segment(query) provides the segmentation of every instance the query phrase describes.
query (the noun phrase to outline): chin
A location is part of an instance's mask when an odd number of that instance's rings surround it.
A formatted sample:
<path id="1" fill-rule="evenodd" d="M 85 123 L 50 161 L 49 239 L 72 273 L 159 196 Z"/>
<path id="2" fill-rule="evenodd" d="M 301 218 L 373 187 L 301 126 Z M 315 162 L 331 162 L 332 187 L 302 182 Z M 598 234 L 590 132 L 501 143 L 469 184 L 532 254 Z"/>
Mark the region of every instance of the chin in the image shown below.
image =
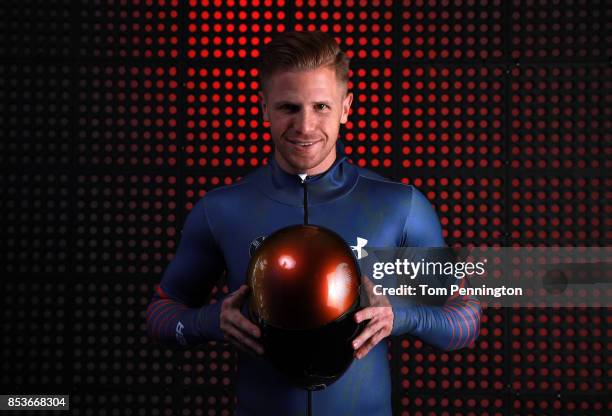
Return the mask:
<path id="1" fill-rule="evenodd" d="M 307 171 L 315 167 L 317 165 L 315 164 L 308 163 L 292 160 L 290 162 L 293 169 L 298 173 L 307 173 Z"/>
<path id="2" fill-rule="evenodd" d="M 304 170 L 313 168 L 313 167 L 317 166 L 317 160 L 313 160 L 312 156 L 310 157 L 305 157 L 305 154 L 301 157 L 291 153 L 286 155 L 282 155 L 284 160 L 291 166 L 296 169 Z"/>
<path id="3" fill-rule="evenodd" d="M 298 154 L 290 149 L 281 149 L 285 151 L 279 151 L 281 157 L 292 171 L 297 174 L 304 173 L 309 173 L 310 170 L 317 169 L 325 161 L 326 157 L 325 155 L 318 151 L 311 154 Z"/>

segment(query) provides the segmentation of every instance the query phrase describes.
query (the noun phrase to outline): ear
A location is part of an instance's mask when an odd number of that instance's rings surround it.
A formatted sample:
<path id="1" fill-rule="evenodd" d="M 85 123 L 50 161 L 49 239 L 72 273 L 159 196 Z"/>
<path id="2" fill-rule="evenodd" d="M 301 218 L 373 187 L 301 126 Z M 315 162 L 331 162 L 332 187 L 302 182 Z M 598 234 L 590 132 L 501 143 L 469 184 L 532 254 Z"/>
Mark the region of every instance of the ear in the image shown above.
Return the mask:
<path id="1" fill-rule="evenodd" d="M 262 91 L 259 91 L 258 94 L 262 111 L 264 121 L 268 122 L 269 120 L 268 110 L 267 103 L 266 104 L 265 96 Z"/>
<path id="2" fill-rule="evenodd" d="M 349 92 L 344 99 L 342 105 L 342 111 L 340 123 L 343 124 L 347 123 L 350 107 L 352 102 L 353 96 L 352 92 Z"/>

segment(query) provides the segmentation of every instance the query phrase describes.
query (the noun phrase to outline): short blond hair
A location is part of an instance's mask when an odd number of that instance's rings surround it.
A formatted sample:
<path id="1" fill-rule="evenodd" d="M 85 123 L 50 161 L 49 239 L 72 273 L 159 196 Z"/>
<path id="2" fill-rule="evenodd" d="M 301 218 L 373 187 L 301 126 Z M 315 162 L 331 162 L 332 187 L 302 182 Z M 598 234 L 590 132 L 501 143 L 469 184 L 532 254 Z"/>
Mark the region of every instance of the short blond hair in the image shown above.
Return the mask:
<path id="1" fill-rule="evenodd" d="M 312 70 L 322 67 L 328 67 L 335 70 L 336 79 L 348 90 L 349 68 L 350 58 L 345 54 L 332 36 L 324 32 L 318 31 L 292 31 L 279 34 L 264 46 L 259 64 L 259 74 L 262 91 L 264 89 L 268 81 L 276 72 L 285 71 L 305 71 Z"/>

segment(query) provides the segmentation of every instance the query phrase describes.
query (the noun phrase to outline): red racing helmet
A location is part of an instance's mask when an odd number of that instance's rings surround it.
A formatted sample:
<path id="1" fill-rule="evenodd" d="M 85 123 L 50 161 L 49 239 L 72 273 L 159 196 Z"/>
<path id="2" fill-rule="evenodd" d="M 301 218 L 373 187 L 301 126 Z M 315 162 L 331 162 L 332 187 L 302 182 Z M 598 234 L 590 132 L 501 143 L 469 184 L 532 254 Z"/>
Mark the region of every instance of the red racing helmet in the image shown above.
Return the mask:
<path id="1" fill-rule="evenodd" d="M 281 229 L 269 235 L 257 249 L 251 258 L 248 269 L 248 283 L 250 290 L 249 311 L 252 319 L 262 330 L 262 340 L 266 357 L 279 371 L 287 376 L 298 386 L 310 390 L 322 388 L 334 382 L 348 369 L 353 359 L 352 341 L 357 334 L 360 326 L 354 320 L 354 313 L 358 310 L 361 276 L 358 264 L 351 249 L 337 233 L 323 227 L 311 225 L 296 225 Z"/>

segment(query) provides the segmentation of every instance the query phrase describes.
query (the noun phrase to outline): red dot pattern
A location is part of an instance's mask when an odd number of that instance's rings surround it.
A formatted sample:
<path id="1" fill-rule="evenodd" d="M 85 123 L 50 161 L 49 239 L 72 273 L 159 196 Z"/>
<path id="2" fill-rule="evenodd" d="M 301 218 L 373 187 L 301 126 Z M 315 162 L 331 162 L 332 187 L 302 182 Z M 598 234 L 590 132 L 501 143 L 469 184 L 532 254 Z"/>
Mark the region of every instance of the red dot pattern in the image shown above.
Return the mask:
<path id="1" fill-rule="evenodd" d="M 179 0 L 132 0 L 128 1 L 112 0 L 81 0 L 81 4 L 77 11 L 78 15 L 78 24 L 76 28 L 78 53 L 81 57 L 94 58 L 137 58 L 152 59 L 169 58 L 174 59 L 179 57 L 179 44 L 181 25 L 179 10 Z"/>
<path id="2" fill-rule="evenodd" d="M 612 26 L 612 10 L 606 0 L 579 0 L 572 3 L 555 0 L 541 0 L 536 2 L 528 0 L 512 0 L 511 27 L 512 31 L 511 54 L 514 59 L 543 60 L 576 60 L 580 61 L 609 59 L 612 54 L 612 39 L 610 33 Z"/>
<path id="3" fill-rule="evenodd" d="M 400 95 L 396 98 L 401 101 L 401 168 L 501 168 L 505 157 L 504 144 L 504 73 L 501 67 L 415 67 L 411 66 L 401 69 Z"/>
<path id="4" fill-rule="evenodd" d="M 46 165 L 56 169 L 67 168 L 71 165 L 70 152 L 72 101 L 70 91 L 72 68 L 66 65 L 11 62 L 0 66 L 0 100 L 3 104 L 0 120 L 2 127 L 2 140 L 0 140 L 0 165 L 9 166 L 13 169 Z"/>
<path id="5" fill-rule="evenodd" d="M 72 331 L 71 341 L 74 347 L 70 353 L 72 381 L 77 386 L 81 386 L 85 389 L 122 385 L 125 391 L 137 386 L 155 386 L 160 389 L 176 380 L 173 363 L 174 351 L 152 344 L 144 345 L 141 338 L 146 333 L 145 322 L 139 308 L 146 309 L 148 299 L 153 290 L 152 284 L 107 279 L 104 283 L 94 281 L 74 283 L 70 326 Z M 155 371 L 148 375 L 143 368 L 150 368 Z M 84 411 L 85 405 L 79 409 Z"/>
<path id="6" fill-rule="evenodd" d="M 610 413 L 612 406 L 609 400 L 604 400 L 597 398 L 591 398 L 583 396 L 568 397 L 560 399 L 555 397 L 542 397 L 541 395 L 537 397 L 522 397 L 514 399 L 512 403 L 512 415 L 541 415 L 578 414 L 590 414 L 597 415 Z"/>
<path id="7" fill-rule="evenodd" d="M 184 149 L 184 163 L 187 168 L 251 168 L 260 166 L 271 153 L 273 148 L 270 139 L 269 130 L 263 122 L 257 92 L 259 87 L 256 70 L 225 68 L 218 66 L 209 67 L 191 67 L 187 68 L 186 97 L 187 102 L 186 117 L 186 145 Z"/>
<path id="8" fill-rule="evenodd" d="M 117 414 L 121 412 L 131 413 L 131 409 L 137 410 L 152 416 L 169 416 L 176 401 L 171 393 L 156 393 L 148 392 L 144 393 L 128 392 L 124 392 L 119 393 L 99 392 L 95 393 L 85 392 L 78 394 L 71 395 L 70 400 L 70 410 L 73 415 L 108 415 Z"/>
<path id="9" fill-rule="evenodd" d="M 556 176 L 547 176 L 515 175 L 510 182 L 511 210 L 509 220 L 510 243 L 515 246 L 530 244 L 546 246 L 582 245 L 587 246 L 599 246 L 601 241 L 612 241 L 612 231 L 610 231 L 610 216 L 612 209 L 609 205 L 602 206 L 598 201 L 610 200 L 612 180 L 598 175 L 590 177 L 574 177 L 567 174 Z"/>
<path id="10" fill-rule="evenodd" d="M 179 148 L 177 142 L 177 133 L 179 112 L 177 70 L 174 66 L 166 67 L 114 65 L 93 65 L 79 67 L 78 80 L 79 89 L 77 105 L 78 116 L 77 147 L 77 163 L 81 166 L 104 166 L 160 168 L 177 166 Z"/>
<path id="11" fill-rule="evenodd" d="M 505 414 L 505 399 L 500 397 L 496 398 L 485 398 L 468 394 L 462 394 L 455 397 L 443 396 L 425 395 L 402 397 L 400 401 L 403 410 L 397 415 L 406 416 L 422 416 L 445 415 L 466 415 L 475 416 L 480 415 L 497 416 L 501 416 Z M 458 413 L 457 409 L 461 409 Z"/>
<path id="12" fill-rule="evenodd" d="M 214 390 L 206 393 L 196 394 L 188 394 L 182 395 L 180 405 L 182 410 L 181 414 L 186 416 L 193 415 L 222 416 L 230 416 L 234 414 L 237 401 L 236 397 L 223 390 Z M 207 412 L 202 412 L 204 408 Z"/>
<path id="13" fill-rule="evenodd" d="M 413 185 L 422 191 L 435 208 L 443 229 L 443 236 L 448 245 L 455 246 L 497 246 L 504 238 L 504 220 L 506 213 L 504 202 L 504 179 L 496 177 L 491 178 L 483 177 L 477 178 L 469 177 L 465 178 L 457 177 L 434 177 L 408 176 L 400 178 L 402 183 Z"/>
<path id="14" fill-rule="evenodd" d="M 393 0 L 353 1 L 344 2 L 326 0 L 318 1 L 308 0 L 310 1 L 299 0 L 295 2 L 295 10 L 294 14 L 295 24 L 294 29 L 299 31 L 312 30 L 319 30 L 331 33 L 350 58 L 361 59 L 390 59 L 394 57 L 395 46 L 393 37 L 394 15 L 392 8 Z M 348 7 L 343 12 L 341 5 Z"/>
<path id="15" fill-rule="evenodd" d="M 228 389 L 233 382 L 237 366 L 236 354 L 234 349 L 223 343 L 217 343 L 197 351 L 187 351 L 182 358 L 183 362 L 180 368 L 180 375 L 182 384 L 189 387 L 203 388 L 207 389 L 222 388 Z"/>
<path id="16" fill-rule="evenodd" d="M 74 34 L 74 28 L 71 23 L 71 0 L 57 0 L 53 1 L 41 0 L 32 0 L 27 2 L 20 2 L 17 8 L 15 3 L 5 2 L 0 2 L 0 29 L 2 33 L 0 37 L 0 55 L 4 58 L 10 57 L 27 58 L 53 58 L 58 57 L 67 58 L 71 53 L 72 38 Z"/>
<path id="17" fill-rule="evenodd" d="M 75 218 L 74 267 L 76 272 L 84 275 L 125 276 L 159 275 L 163 271 L 176 248 L 178 216 L 177 193 L 178 184 L 175 176 L 123 174 L 83 174 L 76 177 L 75 197 L 76 201 Z"/>
<path id="18" fill-rule="evenodd" d="M 73 225 L 73 218 L 69 215 L 70 205 L 68 198 L 71 182 L 70 175 L 53 172 L 49 174 L 31 173 L 0 173 L 0 184 L 3 190 L 2 204 L 3 212 L 2 225 L 4 246 L 2 256 L 2 267 L 7 275 L 16 275 L 43 276 L 47 274 L 60 274 L 69 273 L 69 260 L 72 256 L 70 246 L 72 240 L 69 231 Z M 30 197 L 24 198 L 26 189 Z"/>
<path id="19" fill-rule="evenodd" d="M 504 50 L 504 37 L 503 4 L 502 0 L 488 0 L 481 1 L 469 0 L 459 1 L 437 0 L 411 0 L 402 2 L 402 8 L 396 12 L 402 16 L 399 28 L 402 34 L 400 42 L 401 57 L 410 60 L 493 60 L 502 58 Z"/>
<path id="20" fill-rule="evenodd" d="M 516 391 L 534 391 L 569 394 L 604 394 L 611 387 L 609 370 L 606 369 L 607 351 L 612 346 L 609 341 L 609 326 L 611 319 L 604 308 L 517 308 L 512 311 L 510 322 L 512 389 Z"/>
<path id="21" fill-rule="evenodd" d="M 393 172 L 395 155 L 392 132 L 395 126 L 395 118 L 393 104 L 394 72 L 392 68 L 387 66 L 379 67 L 359 67 L 354 65 L 351 70 L 349 88 L 353 95 L 353 102 L 347 123 L 341 127 L 341 139 L 345 145 L 346 154 L 359 166 L 378 170 L 382 172 Z"/>
<path id="22" fill-rule="evenodd" d="M 408 397 L 418 398 L 437 390 L 473 392 L 484 391 L 500 393 L 505 390 L 507 375 L 503 365 L 507 356 L 506 351 L 507 343 L 503 329 L 505 322 L 504 310 L 489 308 L 482 318 L 480 332 L 480 336 L 475 345 L 462 350 L 446 352 L 428 348 L 423 342 L 416 338 L 410 337 L 403 337 L 396 343 L 398 348 L 396 352 L 399 358 L 398 362 L 400 397 L 404 397 L 401 401 L 402 405 L 414 412 L 416 401 L 410 401 Z M 446 406 L 453 404 L 447 402 Z"/>
<path id="23" fill-rule="evenodd" d="M 12 279 L 5 274 L 1 288 L 6 293 L 12 294 L 3 298 L 3 329 L 12 336 L 0 338 L 0 370 L 0 379 L 5 386 L 29 386 L 44 385 L 49 386 L 70 384 L 70 370 L 67 359 L 72 357 L 68 346 L 71 340 L 67 335 L 68 326 L 66 319 L 72 312 L 69 308 L 70 300 L 66 294 L 69 286 L 67 282 L 43 280 L 38 282 L 22 279 Z"/>
<path id="24" fill-rule="evenodd" d="M 286 28 L 287 13 L 284 0 L 255 0 L 251 1 L 239 0 L 220 1 L 196 0 L 189 0 L 187 32 L 187 58 L 196 61 L 200 59 L 222 59 L 259 58 L 261 47 L 270 40 L 273 33 L 284 32 Z"/>
<path id="25" fill-rule="evenodd" d="M 538 67 L 530 66 L 513 68 L 511 81 L 512 103 L 511 167 L 519 169 L 525 168 L 556 169 L 612 169 L 612 151 L 610 147 L 612 121 L 612 108 L 609 104 L 612 96 L 612 67 L 601 65 L 584 67 L 572 65 L 562 67 L 556 66 Z"/>
<path id="26" fill-rule="evenodd" d="M 227 186 L 237 182 L 242 178 L 239 176 L 213 175 L 202 174 L 198 173 L 197 175 L 193 175 L 186 176 L 184 185 L 185 189 L 186 204 L 184 208 L 186 209 L 185 214 L 187 215 L 188 213 L 199 200 L 204 197 L 209 190 L 222 186 Z"/>

